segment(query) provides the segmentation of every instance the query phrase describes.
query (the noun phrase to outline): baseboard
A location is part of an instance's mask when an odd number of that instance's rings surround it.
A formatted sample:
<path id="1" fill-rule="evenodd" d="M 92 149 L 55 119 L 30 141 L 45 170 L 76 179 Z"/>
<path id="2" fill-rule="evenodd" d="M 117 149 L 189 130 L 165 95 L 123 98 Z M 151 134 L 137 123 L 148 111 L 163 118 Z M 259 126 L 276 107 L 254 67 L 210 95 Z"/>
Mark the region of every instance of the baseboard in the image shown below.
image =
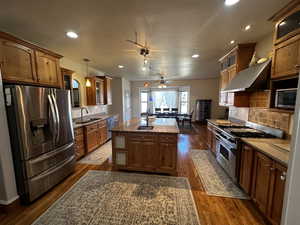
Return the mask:
<path id="1" fill-rule="evenodd" d="M 8 200 L 0 200 L 0 205 L 2 206 L 6 206 L 11 204 L 17 200 L 18 198 L 19 200 L 19 196 L 15 196 L 15 197 Z"/>
<path id="2" fill-rule="evenodd" d="M 18 196 L 14 198 L 16 200 L 9 199 L 11 200 L 7 201 L 0 200 L 0 205 L 1 203 L 0 207 L 3 212 L 6 213 L 12 212 L 19 208 L 21 206 L 19 196 Z M 6 204 L 3 204 L 4 201 Z M 11 202 L 9 203 L 7 204 L 7 202 Z"/>

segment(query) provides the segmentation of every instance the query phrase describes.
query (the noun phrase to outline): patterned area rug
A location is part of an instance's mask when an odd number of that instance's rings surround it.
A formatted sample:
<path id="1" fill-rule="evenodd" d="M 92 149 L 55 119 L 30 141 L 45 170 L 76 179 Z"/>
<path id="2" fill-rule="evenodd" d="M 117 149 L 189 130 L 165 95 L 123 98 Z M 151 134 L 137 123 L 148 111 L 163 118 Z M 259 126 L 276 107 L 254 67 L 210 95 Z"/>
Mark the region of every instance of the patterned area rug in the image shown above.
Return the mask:
<path id="1" fill-rule="evenodd" d="M 213 155 L 209 151 L 205 150 L 191 150 L 191 157 L 204 187 L 207 194 L 209 195 L 225 197 L 244 199 L 249 199 L 249 197 L 237 186 L 234 183 L 225 172 L 222 168 L 217 162 Z"/>
<path id="2" fill-rule="evenodd" d="M 199 225 L 197 211 L 187 178 L 139 174 L 119 172 L 101 171 L 88 171 L 76 184 L 59 199 L 42 215 L 32 224 L 37 225 L 64 225 L 68 224 L 73 225 Z"/>
<path id="3" fill-rule="evenodd" d="M 112 154 L 112 146 L 111 141 L 109 141 L 98 149 L 94 151 L 80 160 L 78 163 L 84 164 L 99 165 L 103 164 Z"/>

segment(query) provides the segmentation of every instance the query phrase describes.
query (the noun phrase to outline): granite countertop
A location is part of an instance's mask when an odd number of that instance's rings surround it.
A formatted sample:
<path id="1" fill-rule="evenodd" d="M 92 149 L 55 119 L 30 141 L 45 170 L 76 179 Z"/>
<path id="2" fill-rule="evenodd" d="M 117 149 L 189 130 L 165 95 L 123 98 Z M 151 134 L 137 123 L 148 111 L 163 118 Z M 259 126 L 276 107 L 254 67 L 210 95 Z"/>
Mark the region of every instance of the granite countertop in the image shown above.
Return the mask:
<path id="1" fill-rule="evenodd" d="M 245 124 L 234 122 L 229 120 L 219 119 L 208 119 L 208 121 L 207 119 L 208 123 L 210 123 L 216 126 L 227 125 L 243 125 Z"/>
<path id="2" fill-rule="evenodd" d="M 105 120 L 114 116 L 116 116 L 116 114 L 95 114 L 91 115 L 87 115 L 83 116 L 83 119 L 91 119 L 89 118 L 96 119 L 90 122 L 81 124 L 77 123 L 76 122 L 76 121 L 80 121 L 81 119 L 82 118 L 77 118 L 73 119 L 73 129 L 74 129 L 82 127 L 87 126 L 100 121 Z"/>
<path id="3" fill-rule="evenodd" d="M 149 118 L 149 126 L 153 126 L 155 127 L 151 130 L 137 130 L 138 126 L 145 126 L 147 122 L 143 119 L 137 118 L 133 119 L 125 122 L 119 126 L 112 129 L 112 131 L 125 132 L 137 132 L 158 133 L 167 133 L 178 134 L 179 130 L 177 124 L 176 119 L 170 118 Z"/>
<path id="4" fill-rule="evenodd" d="M 267 155 L 271 158 L 286 166 L 288 165 L 290 149 L 290 142 L 289 140 L 279 139 L 269 139 L 249 138 L 242 138 L 241 140 L 245 143 L 249 145 L 259 151 Z"/>

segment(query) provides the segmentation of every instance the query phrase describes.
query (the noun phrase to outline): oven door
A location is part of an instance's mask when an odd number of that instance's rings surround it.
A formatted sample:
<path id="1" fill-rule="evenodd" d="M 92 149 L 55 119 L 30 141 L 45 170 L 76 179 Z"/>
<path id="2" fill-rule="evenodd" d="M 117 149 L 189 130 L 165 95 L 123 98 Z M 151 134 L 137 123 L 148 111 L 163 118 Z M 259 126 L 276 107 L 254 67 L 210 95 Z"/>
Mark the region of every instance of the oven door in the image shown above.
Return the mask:
<path id="1" fill-rule="evenodd" d="M 223 142 L 220 138 L 218 142 L 217 140 L 217 158 L 216 158 L 218 162 L 223 168 L 226 172 L 233 180 L 233 181 L 237 182 L 236 171 L 236 149 L 233 148 Z"/>

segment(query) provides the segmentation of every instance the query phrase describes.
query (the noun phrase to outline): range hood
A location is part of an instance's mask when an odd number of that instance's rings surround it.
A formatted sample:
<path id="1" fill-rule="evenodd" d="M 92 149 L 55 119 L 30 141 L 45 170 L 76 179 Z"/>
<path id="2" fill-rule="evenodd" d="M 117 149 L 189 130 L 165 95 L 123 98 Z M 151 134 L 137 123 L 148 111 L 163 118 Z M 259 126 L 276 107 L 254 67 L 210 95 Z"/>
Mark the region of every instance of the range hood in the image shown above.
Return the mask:
<path id="1" fill-rule="evenodd" d="M 268 85 L 267 81 L 270 74 L 271 63 L 271 59 L 269 59 L 269 60 L 263 63 L 252 66 L 246 69 L 239 72 L 222 91 L 225 92 L 237 92 L 246 91 L 261 90 L 265 89 L 269 86 Z"/>

